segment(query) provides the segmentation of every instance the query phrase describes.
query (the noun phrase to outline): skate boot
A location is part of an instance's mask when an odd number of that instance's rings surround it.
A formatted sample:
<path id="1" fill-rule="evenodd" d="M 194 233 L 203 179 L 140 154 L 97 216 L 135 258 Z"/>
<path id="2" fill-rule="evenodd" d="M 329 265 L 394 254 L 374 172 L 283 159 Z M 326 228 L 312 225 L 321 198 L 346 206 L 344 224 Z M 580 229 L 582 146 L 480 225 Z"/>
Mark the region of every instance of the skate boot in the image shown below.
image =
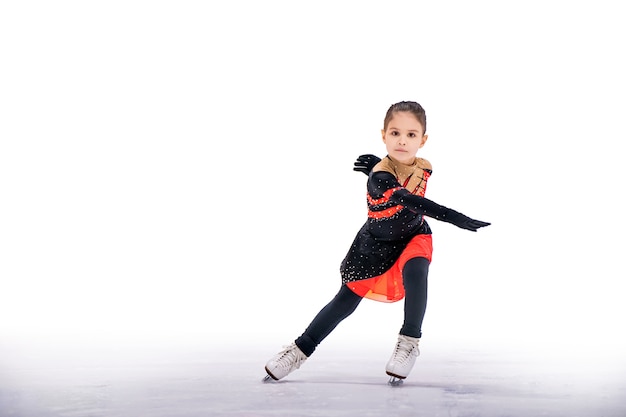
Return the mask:
<path id="1" fill-rule="evenodd" d="M 420 339 L 403 335 L 399 335 L 397 344 L 393 353 L 386 366 L 386 373 L 391 377 L 389 381 L 389 385 L 397 385 L 401 384 L 411 371 L 415 363 L 417 357 L 420 353 L 418 345 Z"/>
<path id="2" fill-rule="evenodd" d="M 292 343 L 268 361 L 265 367 L 267 374 L 263 381 L 269 381 L 270 379 L 279 380 L 286 376 L 293 371 L 299 368 L 308 357 L 299 349 L 295 343 Z"/>

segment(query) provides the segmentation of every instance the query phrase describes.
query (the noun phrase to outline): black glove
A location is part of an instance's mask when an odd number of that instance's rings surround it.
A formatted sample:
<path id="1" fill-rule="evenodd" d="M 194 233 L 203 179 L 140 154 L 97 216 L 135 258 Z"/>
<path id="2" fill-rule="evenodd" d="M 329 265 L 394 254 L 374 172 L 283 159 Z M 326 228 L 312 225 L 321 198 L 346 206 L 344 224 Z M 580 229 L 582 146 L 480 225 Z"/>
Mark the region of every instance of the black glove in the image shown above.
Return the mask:
<path id="1" fill-rule="evenodd" d="M 371 154 L 365 154 L 359 156 L 355 162 L 353 170 L 355 171 L 365 173 L 363 174 L 368 175 L 376 164 L 381 161 L 381 158 Z"/>
<path id="2" fill-rule="evenodd" d="M 441 220 L 451 223 L 460 228 L 476 232 L 480 228 L 490 225 L 492 223 L 475 220 L 463 214 L 451 209 L 449 209 L 446 213 Z"/>

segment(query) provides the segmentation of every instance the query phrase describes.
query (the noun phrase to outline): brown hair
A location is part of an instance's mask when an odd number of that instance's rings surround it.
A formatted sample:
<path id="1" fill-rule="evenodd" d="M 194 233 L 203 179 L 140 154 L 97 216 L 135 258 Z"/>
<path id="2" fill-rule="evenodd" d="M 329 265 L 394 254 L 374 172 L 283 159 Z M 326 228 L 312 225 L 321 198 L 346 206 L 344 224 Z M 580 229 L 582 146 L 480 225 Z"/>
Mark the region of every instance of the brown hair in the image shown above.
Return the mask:
<path id="1" fill-rule="evenodd" d="M 423 128 L 425 135 L 426 131 L 426 116 L 425 111 L 419 103 L 411 101 L 401 101 L 390 106 L 386 114 L 384 121 L 384 125 L 383 130 L 387 130 L 388 125 L 395 113 L 400 112 L 409 112 L 414 115 L 421 124 Z"/>

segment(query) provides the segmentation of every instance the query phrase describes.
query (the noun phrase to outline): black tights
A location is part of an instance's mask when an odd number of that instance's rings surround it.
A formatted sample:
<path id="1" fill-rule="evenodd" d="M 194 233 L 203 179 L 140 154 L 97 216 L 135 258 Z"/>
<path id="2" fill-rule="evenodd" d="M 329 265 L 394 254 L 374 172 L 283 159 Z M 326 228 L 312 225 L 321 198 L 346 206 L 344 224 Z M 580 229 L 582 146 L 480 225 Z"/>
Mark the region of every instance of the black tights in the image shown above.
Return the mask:
<path id="1" fill-rule="evenodd" d="M 403 269 L 403 283 L 405 290 L 404 315 L 404 321 L 399 333 L 403 335 L 421 338 L 421 328 L 425 313 L 427 300 L 427 282 L 429 262 L 426 258 L 418 257 L 408 260 Z M 345 285 L 342 285 L 338 293 L 316 316 L 300 337 L 296 339 L 295 343 L 303 352 L 306 356 L 310 356 L 316 348 L 335 328 L 338 324 L 354 312 L 362 299 Z"/>

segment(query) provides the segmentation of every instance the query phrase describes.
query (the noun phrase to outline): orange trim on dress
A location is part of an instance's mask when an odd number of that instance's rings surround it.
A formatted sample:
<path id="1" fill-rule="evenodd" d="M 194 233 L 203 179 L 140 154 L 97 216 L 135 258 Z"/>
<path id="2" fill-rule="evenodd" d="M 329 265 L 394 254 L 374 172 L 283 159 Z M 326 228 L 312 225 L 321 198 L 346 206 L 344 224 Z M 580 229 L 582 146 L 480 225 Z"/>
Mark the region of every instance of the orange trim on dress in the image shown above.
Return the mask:
<path id="1" fill-rule="evenodd" d="M 368 218 L 378 219 L 391 217 L 404 208 L 405 207 L 401 205 L 397 205 L 387 209 L 378 211 L 368 210 Z M 396 187 L 386 191 L 381 198 L 377 199 L 373 199 L 369 194 L 367 195 L 368 203 L 368 207 L 384 204 L 388 202 L 392 194 L 403 187 Z"/>
<path id="2" fill-rule="evenodd" d="M 382 197 L 378 199 L 373 199 L 368 192 L 367 197 L 367 199 L 369 204 L 374 205 L 378 205 L 383 204 L 388 202 L 392 194 L 396 191 L 402 188 L 403 187 L 395 187 L 384 192 Z"/>
<path id="3" fill-rule="evenodd" d="M 401 205 L 397 205 L 395 206 L 384 210 L 378 211 L 374 211 L 368 210 L 368 216 L 369 218 L 378 219 L 391 217 L 404 208 L 405 207 Z"/>

